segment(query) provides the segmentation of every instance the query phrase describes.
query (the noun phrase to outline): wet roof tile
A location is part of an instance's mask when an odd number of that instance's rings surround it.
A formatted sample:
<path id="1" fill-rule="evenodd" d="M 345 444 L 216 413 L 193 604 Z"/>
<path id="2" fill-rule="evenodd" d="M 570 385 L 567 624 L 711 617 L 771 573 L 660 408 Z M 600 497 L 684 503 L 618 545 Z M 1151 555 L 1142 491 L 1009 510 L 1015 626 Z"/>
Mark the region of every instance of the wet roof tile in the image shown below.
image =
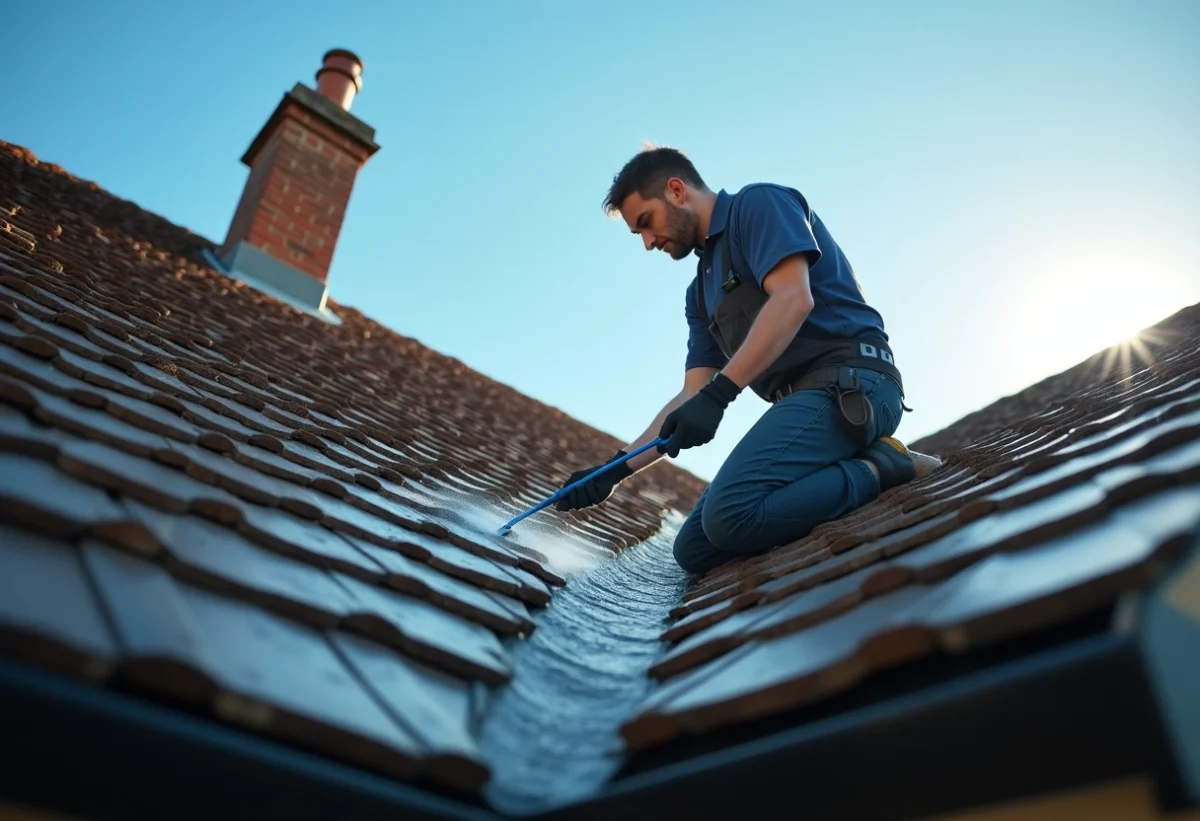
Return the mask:
<path id="1" fill-rule="evenodd" d="M 166 552 L 165 563 L 175 577 L 220 591 L 234 591 L 237 596 L 316 627 L 332 627 L 353 610 L 354 604 L 346 592 L 324 569 L 259 547 L 226 527 L 196 516 L 177 516 L 129 499 L 125 504 L 153 535 Z"/>
<path id="2" fill-rule="evenodd" d="M 0 647 L 5 653 L 90 679 L 106 678 L 116 664 L 117 646 L 75 551 L 69 546 L 48 537 L 0 524 L 0 564 L 4 569 L 0 576 Z"/>
<path id="3" fill-rule="evenodd" d="M 346 628 L 378 639 L 420 659 L 462 676 L 476 678 L 490 684 L 500 684 L 511 678 L 512 670 L 507 655 L 496 635 L 487 629 L 417 598 L 365 583 L 349 577 L 334 574 L 355 600 L 357 608 L 342 621 Z"/>
<path id="4" fill-rule="evenodd" d="M 346 633 L 334 633 L 330 640 L 348 664 L 356 670 L 364 682 L 397 723 L 422 742 L 424 763 L 433 779 L 472 793 L 479 792 L 489 778 L 489 771 L 479 751 L 471 728 L 472 709 L 470 689 L 464 681 L 425 664 L 402 656 L 373 642 Z"/>
<path id="5" fill-rule="evenodd" d="M 160 567 L 101 546 L 84 545 L 84 556 L 103 600 L 113 614 L 121 639 L 123 673 L 139 684 L 175 698 L 208 704 L 218 717 L 404 777 L 413 777 L 423 745 L 384 711 L 321 633 L 240 601 L 181 584 Z"/>
<path id="6" fill-rule="evenodd" d="M 495 597 L 489 595 L 489 590 L 459 579 L 452 575 L 440 571 L 428 563 L 408 558 L 400 552 L 381 547 L 346 535 L 345 540 L 385 569 L 387 584 L 398 591 L 427 600 L 441 608 L 479 623 L 499 633 L 522 633 L 531 630 L 532 624 L 528 618 L 516 618 L 512 607 L 506 607 Z"/>

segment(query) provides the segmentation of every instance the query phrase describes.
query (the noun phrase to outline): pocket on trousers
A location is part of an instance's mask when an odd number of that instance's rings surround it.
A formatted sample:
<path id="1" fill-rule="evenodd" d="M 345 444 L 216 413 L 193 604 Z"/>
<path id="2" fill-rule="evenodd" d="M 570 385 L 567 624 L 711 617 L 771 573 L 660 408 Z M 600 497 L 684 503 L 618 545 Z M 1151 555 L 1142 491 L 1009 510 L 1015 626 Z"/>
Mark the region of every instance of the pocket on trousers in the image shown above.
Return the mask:
<path id="1" fill-rule="evenodd" d="M 898 421 L 890 403 L 885 400 L 881 405 L 879 413 L 877 415 L 877 426 L 876 439 L 883 437 L 892 435 L 898 427 Z"/>
<path id="2" fill-rule="evenodd" d="M 893 435 L 899 427 L 902 412 L 901 401 L 898 388 L 893 381 L 884 376 L 880 375 L 877 383 L 872 390 L 872 397 L 876 410 L 876 429 L 875 438 Z"/>

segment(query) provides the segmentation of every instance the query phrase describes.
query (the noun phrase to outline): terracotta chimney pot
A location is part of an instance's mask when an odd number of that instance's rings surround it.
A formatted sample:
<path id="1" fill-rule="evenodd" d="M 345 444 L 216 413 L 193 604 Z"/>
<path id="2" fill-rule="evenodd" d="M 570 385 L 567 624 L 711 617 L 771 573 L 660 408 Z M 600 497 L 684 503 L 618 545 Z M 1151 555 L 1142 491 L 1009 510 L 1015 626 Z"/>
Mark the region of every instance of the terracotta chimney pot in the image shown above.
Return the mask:
<path id="1" fill-rule="evenodd" d="M 355 95 L 362 90 L 361 74 L 363 69 L 362 61 L 353 53 L 344 49 L 332 49 L 323 56 L 323 67 L 316 72 L 317 87 L 316 91 L 348 112 Z"/>

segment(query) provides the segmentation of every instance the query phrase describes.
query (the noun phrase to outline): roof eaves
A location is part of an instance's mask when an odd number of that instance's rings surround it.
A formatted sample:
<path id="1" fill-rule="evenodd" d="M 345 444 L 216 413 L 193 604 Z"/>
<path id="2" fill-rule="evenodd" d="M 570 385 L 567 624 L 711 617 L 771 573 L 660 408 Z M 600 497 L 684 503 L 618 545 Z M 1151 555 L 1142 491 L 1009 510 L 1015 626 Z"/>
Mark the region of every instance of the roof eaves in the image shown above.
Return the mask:
<path id="1" fill-rule="evenodd" d="M 1196 534 L 1190 553 L 1151 592 L 1127 596 L 1112 613 L 1100 614 L 1109 627 L 948 680 L 640 772 L 620 776 L 597 795 L 528 818 L 559 821 L 621 817 L 738 817 L 749 809 L 803 805 L 805 818 L 914 817 L 957 811 L 1130 775 L 1151 775 L 1165 810 L 1188 806 L 1200 799 L 1193 762 L 1200 759 L 1200 731 L 1180 736 L 1179 723 L 1166 720 L 1200 684 L 1200 668 L 1163 663 L 1163 647 L 1176 656 L 1179 643 L 1163 642 L 1163 633 L 1181 628 L 1161 611 L 1182 577 L 1200 573 L 1200 534 Z M 390 817 L 485 820 L 507 816 L 110 690 L 101 689 L 0 658 L 0 707 L 10 738 L 24 753 L 0 774 L 0 793 L 62 809 L 129 815 L 149 809 L 177 817 L 180 806 L 202 815 L 257 817 L 287 809 L 356 818 Z M 57 774 L 65 770 L 91 776 L 70 795 L 77 806 L 64 806 Z M 1200 642 L 1200 625 L 1189 621 L 1190 643 Z"/>
<path id="2" fill-rule="evenodd" d="M 249 733 L 112 690 L 92 686 L 0 656 L 0 714 L 7 742 L 23 750 L 0 768 L 0 796 L 93 817 L 251 818 L 286 817 L 390 818 L 486 821 L 499 818 L 495 813 Z M 72 789 L 63 790 L 63 773 L 72 773 Z"/>

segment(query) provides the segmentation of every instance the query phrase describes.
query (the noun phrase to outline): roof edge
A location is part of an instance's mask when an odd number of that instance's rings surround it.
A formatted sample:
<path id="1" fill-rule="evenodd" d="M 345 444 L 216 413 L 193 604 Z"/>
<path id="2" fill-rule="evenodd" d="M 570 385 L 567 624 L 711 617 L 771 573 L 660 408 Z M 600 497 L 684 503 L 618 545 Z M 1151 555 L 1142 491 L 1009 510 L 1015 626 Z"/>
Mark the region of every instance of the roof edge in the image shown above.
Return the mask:
<path id="1" fill-rule="evenodd" d="M 83 682 L 3 657 L 0 661 L 0 710 L 7 740 L 23 753 L 0 769 L 0 795 L 33 806 L 90 817 L 259 818 L 271 817 L 404 818 L 444 821 L 498 821 L 498 814 L 426 790 L 118 691 L 93 687 Z M 64 791 L 61 773 L 75 773 L 79 780 Z"/>

